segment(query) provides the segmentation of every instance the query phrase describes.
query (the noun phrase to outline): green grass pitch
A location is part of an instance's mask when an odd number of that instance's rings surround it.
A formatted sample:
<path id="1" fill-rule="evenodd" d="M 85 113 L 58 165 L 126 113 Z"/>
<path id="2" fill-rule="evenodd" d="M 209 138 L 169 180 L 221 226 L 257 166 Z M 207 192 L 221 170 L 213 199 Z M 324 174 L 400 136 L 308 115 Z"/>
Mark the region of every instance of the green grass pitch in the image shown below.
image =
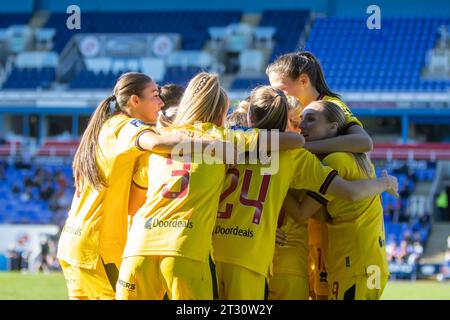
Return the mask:
<path id="1" fill-rule="evenodd" d="M 67 291 L 62 273 L 38 274 L 24 274 L 16 272 L 0 272 L 0 300 L 64 300 L 68 298 Z M 435 281 L 418 281 L 414 282 L 404 281 L 390 281 L 384 291 L 382 298 L 384 300 L 415 300 L 420 299 L 429 300 L 450 300 L 450 282 L 442 283 Z"/>

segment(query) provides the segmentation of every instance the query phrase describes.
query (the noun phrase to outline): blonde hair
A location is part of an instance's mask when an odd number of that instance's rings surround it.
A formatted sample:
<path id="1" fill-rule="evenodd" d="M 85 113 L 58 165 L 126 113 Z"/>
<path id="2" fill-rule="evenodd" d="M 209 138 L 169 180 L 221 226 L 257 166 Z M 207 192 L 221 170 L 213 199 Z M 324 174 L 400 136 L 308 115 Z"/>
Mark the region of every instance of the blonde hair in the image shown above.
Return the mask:
<path id="1" fill-rule="evenodd" d="M 221 86 L 218 75 L 204 72 L 201 72 L 194 77 L 189 83 L 181 99 L 177 114 L 172 125 L 179 126 L 192 125 L 196 121 L 216 123 L 224 114 L 228 105 L 228 96 Z"/>
<path id="2" fill-rule="evenodd" d="M 83 134 L 78 148 L 75 154 L 72 166 L 74 175 L 75 186 L 77 191 L 81 191 L 86 184 L 98 191 L 103 187 L 107 186 L 105 178 L 101 174 L 98 168 L 96 158 L 99 147 L 98 142 L 98 138 L 103 124 L 117 112 L 128 114 L 128 104 L 132 95 L 136 95 L 140 97 L 147 85 L 153 81 L 150 77 L 142 73 L 130 72 L 120 76 L 115 85 L 112 95 L 100 102 L 90 119 L 86 129 Z"/>
<path id="3" fill-rule="evenodd" d="M 311 102 L 310 105 L 317 105 L 321 107 L 321 111 L 328 123 L 336 122 L 338 125 L 337 135 L 341 135 L 345 134 L 346 126 L 346 119 L 345 112 L 336 104 L 332 102 L 324 100 L 320 100 Z M 352 153 L 360 170 L 369 178 L 372 176 L 373 171 L 371 163 L 369 159 L 365 153 Z"/>
<path id="4" fill-rule="evenodd" d="M 283 91 L 269 86 L 260 86 L 253 90 L 250 98 L 249 111 L 249 118 L 251 122 L 251 126 L 261 129 L 278 129 L 281 131 L 285 131 L 288 123 L 288 101 Z"/>
<path id="5" fill-rule="evenodd" d="M 247 98 L 239 102 L 238 106 L 236 107 L 235 112 L 248 113 L 250 97 L 247 97 Z"/>

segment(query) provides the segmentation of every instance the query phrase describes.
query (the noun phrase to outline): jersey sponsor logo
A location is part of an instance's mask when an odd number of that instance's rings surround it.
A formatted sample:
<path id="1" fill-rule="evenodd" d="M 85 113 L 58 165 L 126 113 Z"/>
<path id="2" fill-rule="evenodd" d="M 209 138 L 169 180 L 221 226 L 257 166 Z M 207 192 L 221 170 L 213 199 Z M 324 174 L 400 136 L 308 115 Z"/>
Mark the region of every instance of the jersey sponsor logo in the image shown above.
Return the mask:
<path id="1" fill-rule="evenodd" d="M 244 237 L 253 238 L 254 235 L 252 230 L 249 228 L 246 229 L 248 230 L 242 229 L 241 229 L 237 226 L 233 228 L 225 228 L 220 226 L 216 226 L 214 232 L 216 234 L 228 235 L 232 235 Z"/>
<path id="2" fill-rule="evenodd" d="M 188 220 L 162 220 L 151 218 L 149 218 L 145 224 L 144 229 L 161 228 L 186 228 L 190 229 L 193 228 L 193 222 Z"/>
<path id="3" fill-rule="evenodd" d="M 134 119 L 130 121 L 130 124 L 136 127 L 138 127 L 145 124 L 144 122 L 138 119 Z"/>
<path id="4" fill-rule="evenodd" d="M 118 281 L 119 285 L 126 289 L 133 291 L 135 290 L 136 286 L 135 284 L 129 283 L 120 279 L 118 279 Z"/>
<path id="5" fill-rule="evenodd" d="M 66 232 L 77 236 L 81 236 L 82 229 L 81 227 L 77 227 L 73 226 L 65 225 L 63 229 L 63 232 Z"/>

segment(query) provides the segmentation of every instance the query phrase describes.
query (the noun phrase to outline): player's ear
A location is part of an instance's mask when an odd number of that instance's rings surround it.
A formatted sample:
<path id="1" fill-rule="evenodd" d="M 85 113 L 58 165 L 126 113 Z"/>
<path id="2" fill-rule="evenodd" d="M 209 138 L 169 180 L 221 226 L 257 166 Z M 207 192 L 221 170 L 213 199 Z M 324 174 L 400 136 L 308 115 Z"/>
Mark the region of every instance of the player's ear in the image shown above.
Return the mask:
<path id="1" fill-rule="evenodd" d="M 139 104 L 140 100 L 139 96 L 135 95 L 131 95 L 130 99 L 129 104 L 131 107 L 135 107 Z"/>
<path id="2" fill-rule="evenodd" d="M 332 130 L 332 132 L 337 134 L 337 133 L 339 126 L 337 122 L 331 122 L 329 126 L 330 130 L 331 132 Z"/>
<path id="3" fill-rule="evenodd" d="M 302 73 L 302 75 L 301 73 L 297 79 L 297 81 L 300 85 L 304 86 L 307 86 L 310 82 L 310 80 L 307 74 L 306 73 Z"/>

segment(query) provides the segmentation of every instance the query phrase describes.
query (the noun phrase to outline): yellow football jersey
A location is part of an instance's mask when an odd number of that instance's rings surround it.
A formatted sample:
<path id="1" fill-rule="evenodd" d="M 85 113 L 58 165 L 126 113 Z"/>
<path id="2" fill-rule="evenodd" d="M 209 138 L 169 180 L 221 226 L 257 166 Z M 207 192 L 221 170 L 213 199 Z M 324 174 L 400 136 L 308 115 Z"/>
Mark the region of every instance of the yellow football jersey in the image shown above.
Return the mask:
<path id="1" fill-rule="evenodd" d="M 308 274 L 307 266 L 308 250 L 308 236 L 307 223 L 301 224 L 296 223 L 289 215 L 280 213 L 280 219 L 282 219 L 281 230 L 286 233 L 287 241 L 285 245 L 276 245 L 273 262 L 273 271 L 275 274 L 280 273 L 298 275 L 306 278 Z"/>
<path id="2" fill-rule="evenodd" d="M 363 127 L 362 123 L 355 117 L 350 109 L 343 101 L 338 98 L 329 96 L 322 96 L 318 98 L 320 99 L 318 100 L 324 100 L 332 102 L 336 104 L 345 112 L 346 120 L 346 126 L 347 128 L 355 124 L 360 126 Z"/>
<path id="3" fill-rule="evenodd" d="M 220 194 L 225 179 L 226 165 L 220 163 L 210 164 L 204 163 L 201 158 L 193 154 L 188 161 L 183 162 L 159 155 L 151 154 L 149 158 L 148 169 L 148 189 L 146 202 L 134 216 L 123 257 L 138 255 L 159 255 L 182 256 L 207 263 L 211 246 L 211 235 L 214 225 L 218 207 Z M 247 146 L 255 145 L 258 137 L 258 130 L 233 132 L 209 123 L 204 123 L 177 129 L 183 132 L 200 134 L 203 138 L 212 138 L 225 140 L 226 136 L 231 134 L 238 144 L 242 142 Z"/>
<path id="4" fill-rule="evenodd" d="M 379 195 L 370 198 L 353 202 L 337 198 L 330 200 L 327 205 L 327 210 L 332 219 L 327 225 L 328 232 L 327 257 L 326 256 L 327 269 L 329 273 L 345 272 L 346 274 L 357 275 L 363 275 L 367 273 L 367 268 L 374 265 L 378 266 L 381 274 L 385 275 L 389 273 L 385 248 L 385 237 L 383 215 L 383 210 Z M 348 180 L 366 179 L 364 172 L 358 166 L 352 154 L 344 152 L 337 152 L 329 155 L 323 159 L 323 163 L 328 165 L 338 171 L 340 176 Z M 373 172 L 371 178 L 376 178 Z"/>
<path id="5" fill-rule="evenodd" d="M 96 159 L 100 172 L 106 179 L 107 187 L 97 191 L 88 186 L 82 191 L 74 195 L 71 207 L 59 241 L 57 257 L 72 265 L 85 268 L 94 269 L 100 254 L 105 264 L 120 261 L 123 249 L 126 241 L 128 208 L 129 195 L 135 161 L 144 151 L 137 146 L 136 142 L 139 135 L 145 131 L 153 129 L 139 120 L 130 118 L 124 115 L 116 115 L 105 122 L 100 132 Z"/>
<path id="6" fill-rule="evenodd" d="M 220 203 L 216 223 L 213 234 L 213 241 L 215 260 L 219 262 L 234 264 L 242 266 L 266 276 L 268 275 L 269 267 L 272 261 L 275 247 L 275 236 L 278 218 L 285 196 L 289 188 L 312 190 L 324 195 L 336 173 L 330 168 L 324 167 L 314 155 L 304 149 L 296 149 L 279 153 L 279 171 L 273 175 L 261 174 L 261 170 L 265 165 L 258 164 L 234 166 L 228 169 L 224 188 L 220 197 Z"/>
<path id="7" fill-rule="evenodd" d="M 304 276 L 304 259 L 307 259 L 309 250 L 307 246 L 310 245 L 321 247 L 321 223 L 318 221 L 313 219 L 309 219 L 307 230 L 302 225 L 298 225 L 293 219 L 288 216 L 287 217 L 282 228 L 285 232 L 288 240 L 285 246 L 281 247 L 277 246 L 274 261 L 274 272 L 276 272 L 295 274 Z M 318 100 L 326 100 L 335 103 L 344 110 L 346 117 L 346 123 L 348 127 L 354 124 L 360 125 L 362 128 L 362 123 L 357 119 L 343 101 L 338 98 L 327 96 L 321 96 Z M 295 271 L 297 265 L 302 267 L 299 270 Z M 291 249 L 295 246 L 297 249 Z M 305 249 L 305 243 L 306 245 L 306 252 Z"/>
<path id="8" fill-rule="evenodd" d="M 133 183 L 142 189 L 147 189 L 148 187 L 148 162 L 150 154 L 149 152 L 146 152 L 140 156 L 136 162 L 136 163 L 133 176 Z"/>

